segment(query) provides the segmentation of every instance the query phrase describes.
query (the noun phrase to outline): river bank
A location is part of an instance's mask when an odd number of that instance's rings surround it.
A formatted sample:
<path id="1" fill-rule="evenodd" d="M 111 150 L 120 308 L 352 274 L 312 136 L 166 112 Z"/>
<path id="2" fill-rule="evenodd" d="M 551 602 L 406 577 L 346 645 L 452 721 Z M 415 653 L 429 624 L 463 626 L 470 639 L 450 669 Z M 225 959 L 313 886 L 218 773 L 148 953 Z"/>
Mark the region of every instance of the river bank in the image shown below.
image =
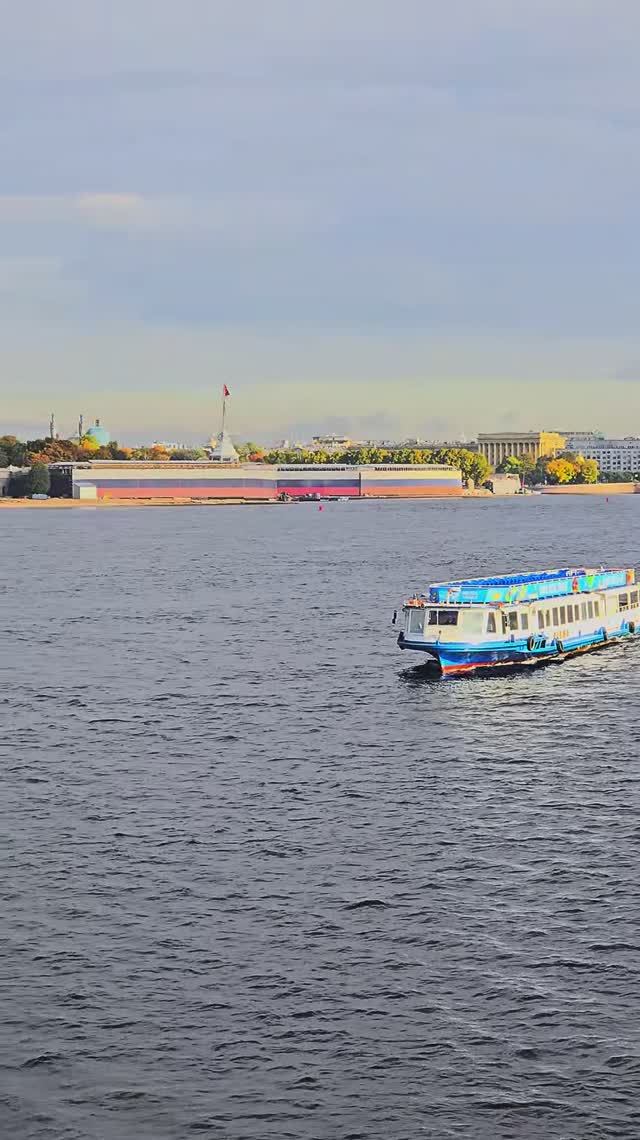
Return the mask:
<path id="1" fill-rule="evenodd" d="M 253 505 L 276 505 L 272 501 L 266 500 L 231 499 L 176 499 L 168 498 L 146 499 L 120 499 L 116 500 L 102 499 L 87 500 L 63 498 L 51 498 L 44 500 L 9 498 L 1 498 L 0 503 L 0 510 L 5 509 L 29 508 L 41 510 L 54 509 L 104 509 L 119 508 L 178 507 Z"/>
<path id="2" fill-rule="evenodd" d="M 159 497 L 155 498 L 96 498 L 92 499 L 58 498 L 39 499 L 1 497 L 0 510 L 25 508 L 41 510 L 56 509 L 97 509 L 161 507 L 194 507 L 246 505 L 290 505 L 297 501 L 291 498 L 288 503 L 272 499 Z M 607 496 L 640 493 L 640 484 L 628 483 L 576 484 L 540 487 L 524 496 L 528 498 L 531 494 L 557 496 L 594 495 Z M 492 492 L 486 488 L 466 489 L 456 496 L 431 494 L 423 496 L 408 495 L 376 496 L 371 494 L 358 498 L 348 497 L 349 501 L 362 501 L 367 500 L 388 501 L 392 498 L 397 501 L 430 500 L 436 498 L 460 498 L 513 500 L 516 496 L 509 492 Z M 339 501 L 321 498 L 321 502 Z"/>

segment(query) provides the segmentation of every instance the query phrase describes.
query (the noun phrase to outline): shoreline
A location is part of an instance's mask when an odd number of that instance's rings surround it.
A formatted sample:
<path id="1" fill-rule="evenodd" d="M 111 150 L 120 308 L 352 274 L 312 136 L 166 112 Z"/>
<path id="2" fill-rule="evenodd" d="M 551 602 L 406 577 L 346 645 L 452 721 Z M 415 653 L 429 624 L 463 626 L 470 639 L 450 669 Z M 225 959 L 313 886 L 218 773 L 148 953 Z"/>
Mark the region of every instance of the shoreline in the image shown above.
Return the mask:
<path id="1" fill-rule="evenodd" d="M 102 499 L 89 500 L 54 498 L 43 500 L 20 499 L 4 497 L 0 499 L 0 510 L 25 508 L 32 509 L 103 509 L 126 508 L 175 507 L 250 506 L 259 506 L 324 505 L 344 500 L 339 499 L 301 500 L 290 500 L 286 502 L 278 500 L 225 498 L 213 499 L 138 498 Z M 347 502 L 390 502 L 395 501 L 410 502 L 433 500 L 443 501 L 467 498 L 508 498 L 513 496 L 493 495 L 489 492 L 474 491 L 455 496 L 445 495 L 411 496 L 369 496 L 358 498 L 349 498 Z"/>
<path id="2" fill-rule="evenodd" d="M 230 499 L 176 499 L 168 498 L 146 499 L 102 499 L 88 500 L 61 498 L 52 498 L 45 500 L 2 498 L 0 502 L 0 509 L 30 508 L 37 509 L 103 509 L 116 508 L 177 507 L 252 505 L 274 505 L 269 500 Z"/>
<path id="3" fill-rule="evenodd" d="M 0 500 L 0 509 L 97 509 L 167 507 L 253 506 L 283 506 L 314 502 L 324 504 L 341 500 L 329 498 L 316 500 L 290 500 L 286 502 L 274 499 L 213 498 L 182 498 L 178 497 L 97 499 L 52 498 L 40 500 L 2 496 Z M 492 492 L 484 488 L 464 489 L 461 494 L 431 494 L 422 496 L 410 495 L 370 495 L 348 498 L 348 502 L 375 501 L 408 501 L 480 499 L 501 501 L 532 497 L 531 493 L 517 495 L 512 492 Z M 533 492 L 534 496 L 571 497 L 576 495 L 603 496 L 640 493 L 640 484 L 630 483 L 568 485 L 554 486 Z"/>

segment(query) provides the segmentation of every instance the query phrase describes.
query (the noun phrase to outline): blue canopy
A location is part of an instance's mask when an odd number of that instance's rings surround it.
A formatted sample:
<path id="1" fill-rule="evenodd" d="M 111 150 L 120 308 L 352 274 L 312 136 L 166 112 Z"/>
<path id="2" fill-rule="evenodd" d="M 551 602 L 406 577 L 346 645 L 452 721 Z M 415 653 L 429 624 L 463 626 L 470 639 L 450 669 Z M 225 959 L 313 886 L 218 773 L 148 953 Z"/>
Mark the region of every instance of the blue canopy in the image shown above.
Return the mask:
<path id="1" fill-rule="evenodd" d="M 603 569 L 565 568 L 556 570 L 469 579 L 435 584 L 430 587 L 428 597 L 430 602 L 454 604 L 489 603 L 512 603 L 573 594 L 577 592 L 588 592 L 622 587 L 635 581 L 635 571 L 625 569 Z"/>

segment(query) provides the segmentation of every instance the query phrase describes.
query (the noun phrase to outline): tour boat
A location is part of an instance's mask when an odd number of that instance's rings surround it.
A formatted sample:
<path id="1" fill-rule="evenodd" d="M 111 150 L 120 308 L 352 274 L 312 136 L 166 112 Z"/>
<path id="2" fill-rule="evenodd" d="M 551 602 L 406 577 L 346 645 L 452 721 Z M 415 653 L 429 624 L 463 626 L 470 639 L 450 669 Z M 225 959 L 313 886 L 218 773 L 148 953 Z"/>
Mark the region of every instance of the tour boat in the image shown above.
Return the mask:
<path id="1" fill-rule="evenodd" d="M 596 648 L 612 640 L 630 637 L 640 631 L 640 602 L 635 570 L 602 568 L 559 569 L 495 577 L 477 578 L 433 584 L 426 594 L 416 594 L 403 605 L 404 624 L 398 639 L 399 648 L 426 653 L 435 660 L 443 674 L 452 675 L 490 667 L 526 665 L 567 656 Z"/>

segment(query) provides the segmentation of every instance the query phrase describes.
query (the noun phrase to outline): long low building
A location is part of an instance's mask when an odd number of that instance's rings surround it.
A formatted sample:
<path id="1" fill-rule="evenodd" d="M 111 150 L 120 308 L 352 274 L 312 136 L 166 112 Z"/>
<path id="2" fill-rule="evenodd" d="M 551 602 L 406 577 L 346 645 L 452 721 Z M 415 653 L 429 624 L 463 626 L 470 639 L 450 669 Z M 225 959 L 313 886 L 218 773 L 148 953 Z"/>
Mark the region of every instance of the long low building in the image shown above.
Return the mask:
<path id="1" fill-rule="evenodd" d="M 316 496 L 323 498 L 366 498 L 460 496 L 463 490 L 461 471 L 442 465 L 290 465 L 272 466 L 256 463 L 183 462 L 89 461 L 82 464 L 51 464 L 52 494 L 86 500 L 149 499 L 159 500 L 228 499 L 243 501 L 267 501 L 287 497 L 292 499 Z"/>

